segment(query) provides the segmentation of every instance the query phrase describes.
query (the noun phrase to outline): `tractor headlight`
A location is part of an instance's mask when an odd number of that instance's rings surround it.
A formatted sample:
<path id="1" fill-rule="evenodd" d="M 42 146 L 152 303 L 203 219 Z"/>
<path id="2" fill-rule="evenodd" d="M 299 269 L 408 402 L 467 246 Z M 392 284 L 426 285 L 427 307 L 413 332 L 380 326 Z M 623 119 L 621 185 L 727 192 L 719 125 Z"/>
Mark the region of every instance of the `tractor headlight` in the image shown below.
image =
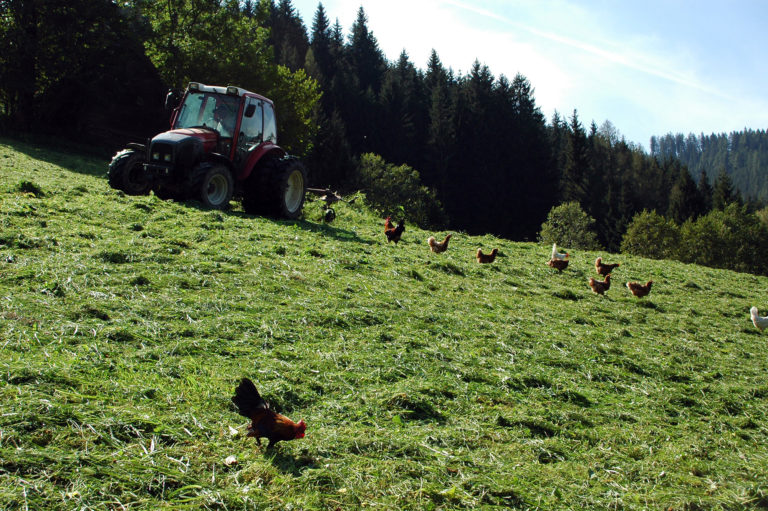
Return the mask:
<path id="1" fill-rule="evenodd" d="M 156 161 L 160 159 L 160 157 L 159 152 L 153 152 L 152 155 L 152 159 Z"/>
<path id="2" fill-rule="evenodd" d="M 171 154 L 165 154 L 163 159 L 164 159 L 165 162 L 171 162 Z"/>

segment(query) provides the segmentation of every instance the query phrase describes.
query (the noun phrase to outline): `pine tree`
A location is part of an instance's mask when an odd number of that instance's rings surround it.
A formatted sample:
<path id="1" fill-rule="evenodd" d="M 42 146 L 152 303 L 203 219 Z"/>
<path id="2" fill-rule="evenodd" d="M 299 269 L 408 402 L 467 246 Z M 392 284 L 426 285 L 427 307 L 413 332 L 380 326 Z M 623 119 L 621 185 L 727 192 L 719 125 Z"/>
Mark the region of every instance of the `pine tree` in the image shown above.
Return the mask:
<path id="1" fill-rule="evenodd" d="M 381 107 L 381 128 L 388 135 L 381 140 L 381 155 L 389 162 L 400 164 L 407 163 L 416 168 L 420 168 L 423 161 L 423 147 L 425 143 L 428 112 L 428 104 L 422 75 L 409 60 L 407 53 L 403 51 L 396 63 L 388 67 L 379 98 Z"/>
<path id="2" fill-rule="evenodd" d="M 378 46 L 378 42 L 372 32 L 367 27 L 368 19 L 362 6 L 358 10 L 357 18 L 352 27 L 349 39 L 349 52 L 352 69 L 358 81 L 358 86 L 363 92 L 370 88 L 376 95 L 380 91 L 386 67 L 385 59 Z"/>
<path id="3" fill-rule="evenodd" d="M 453 92 L 455 88 L 455 84 L 443 66 L 434 48 L 431 53 L 425 77 L 426 90 L 430 100 L 429 113 L 429 123 L 426 142 L 425 161 L 423 165 L 422 178 L 427 185 L 436 188 L 441 198 L 445 196 L 447 171 L 456 151 L 455 138 L 455 130 L 453 112 Z"/>
<path id="4" fill-rule="evenodd" d="M 698 216 L 703 213 L 703 202 L 700 193 L 687 168 L 678 164 L 680 168 L 677 180 L 670 191 L 668 216 L 673 219 L 676 223 L 681 224 L 689 219 L 694 219 Z"/>
<path id="5" fill-rule="evenodd" d="M 302 20 L 293 6 L 291 0 L 280 0 L 276 6 L 273 0 L 270 0 L 271 7 L 270 12 L 269 26 L 271 30 L 270 41 L 274 48 L 275 60 L 278 64 L 284 65 L 293 71 L 302 68 L 305 61 L 306 53 L 309 47 L 308 37 Z"/>
<path id="6" fill-rule="evenodd" d="M 721 168 L 715 181 L 712 192 L 712 201 L 713 209 L 724 210 L 727 205 L 735 202 L 740 203 L 741 199 L 739 194 L 734 188 L 730 177 L 725 170 L 725 168 Z"/>
<path id="7" fill-rule="evenodd" d="M 587 135 L 579 120 L 577 110 L 573 111 L 567 134 L 567 147 L 564 157 L 562 193 L 564 202 L 574 201 L 580 204 L 586 204 L 589 192 L 588 178 L 590 170 Z"/>
<path id="8" fill-rule="evenodd" d="M 698 189 L 702 199 L 703 203 L 704 213 L 708 212 L 712 209 L 713 205 L 713 188 L 709 182 L 709 178 L 705 170 L 702 170 L 700 176 L 698 184 Z"/>
<path id="9" fill-rule="evenodd" d="M 333 70 L 331 52 L 331 28 L 322 3 L 319 3 L 314 16 L 312 30 L 310 46 L 313 53 L 313 57 L 317 67 L 317 72 L 314 76 L 318 81 L 323 89 L 327 89 L 333 76 Z"/>

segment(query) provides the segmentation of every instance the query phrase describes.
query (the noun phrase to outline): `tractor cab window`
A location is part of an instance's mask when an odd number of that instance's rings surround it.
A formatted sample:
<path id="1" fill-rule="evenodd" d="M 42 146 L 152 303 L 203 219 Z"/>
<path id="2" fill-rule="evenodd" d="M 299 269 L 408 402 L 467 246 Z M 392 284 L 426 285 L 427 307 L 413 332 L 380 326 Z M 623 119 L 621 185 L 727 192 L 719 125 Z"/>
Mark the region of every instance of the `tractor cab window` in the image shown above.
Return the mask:
<path id="1" fill-rule="evenodd" d="M 224 137 L 231 137 L 234 130 L 236 115 L 239 105 L 239 98 L 219 94 L 199 93 L 190 93 L 186 97 L 179 114 L 175 128 L 208 127 L 216 130 Z"/>
<path id="2" fill-rule="evenodd" d="M 234 132 L 236 116 L 239 106 L 239 102 L 238 98 L 234 98 L 227 96 L 218 95 L 210 97 L 209 102 L 213 101 L 213 106 L 211 122 L 208 126 L 218 131 L 222 137 L 232 137 Z"/>
<path id="3" fill-rule="evenodd" d="M 247 150 L 251 150 L 262 142 L 263 112 L 263 102 L 255 98 L 249 97 L 246 102 L 245 111 L 246 113 L 253 104 L 253 114 L 249 117 L 244 116 L 241 123 L 241 132 L 239 141 L 239 145 L 243 146 Z"/>
<path id="4" fill-rule="evenodd" d="M 277 134 L 275 114 L 272 105 L 268 103 L 264 103 L 264 141 L 269 140 L 276 144 L 277 141 Z"/>
<path id="5" fill-rule="evenodd" d="M 205 102 L 205 95 L 201 93 L 189 93 L 186 97 L 184 102 L 181 107 L 176 123 L 175 128 L 186 128 L 201 125 L 202 118 L 202 114 L 204 110 Z"/>

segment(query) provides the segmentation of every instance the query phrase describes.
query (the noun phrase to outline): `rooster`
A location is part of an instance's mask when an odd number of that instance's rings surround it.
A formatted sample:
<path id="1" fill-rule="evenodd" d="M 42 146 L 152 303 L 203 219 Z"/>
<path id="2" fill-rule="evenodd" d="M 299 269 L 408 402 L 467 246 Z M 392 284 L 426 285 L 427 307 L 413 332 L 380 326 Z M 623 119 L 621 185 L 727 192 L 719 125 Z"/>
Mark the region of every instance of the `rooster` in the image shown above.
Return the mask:
<path id="1" fill-rule="evenodd" d="M 261 436 L 269 440 L 268 449 L 276 443 L 282 440 L 291 440 L 305 437 L 306 423 L 302 420 L 297 423 L 270 409 L 268 405 L 260 395 L 252 381 L 244 377 L 235 391 L 232 401 L 237 406 L 239 414 L 253 421 L 248 427 L 248 437 L 256 437 L 257 443 L 261 445 Z"/>
<path id="2" fill-rule="evenodd" d="M 638 282 L 627 282 L 626 285 L 631 292 L 634 296 L 640 298 L 646 296 L 650 293 L 653 281 L 648 281 L 645 285 Z"/>
<path id="3" fill-rule="evenodd" d="M 761 331 L 767 327 L 768 327 L 768 317 L 762 317 L 758 315 L 758 308 L 753 306 L 750 310 L 751 319 L 756 328 L 757 328 Z"/>
<path id="4" fill-rule="evenodd" d="M 599 281 L 590 276 L 589 281 L 589 285 L 594 293 L 602 295 L 610 288 L 610 281 L 611 273 L 605 276 L 605 281 Z"/>
<path id="5" fill-rule="evenodd" d="M 551 258 L 546 264 L 550 267 L 562 272 L 569 264 L 569 259 L 561 259 Z"/>
<path id="6" fill-rule="evenodd" d="M 402 234 L 405 230 L 404 220 L 399 222 L 395 228 L 391 221 L 391 217 L 387 217 L 385 221 L 385 234 L 388 240 L 388 243 L 393 241 L 397 244 L 400 240 Z"/>
<path id="7" fill-rule="evenodd" d="M 569 252 L 561 253 L 557 252 L 557 247 L 556 243 L 553 243 L 551 258 L 551 260 L 562 260 L 560 261 L 568 260 L 569 256 Z"/>
<path id="8" fill-rule="evenodd" d="M 497 248 L 492 249 L 492 251 L 488 254 L 484 254 L 480 248 L 478 248 L 476 256 L 478 263 L 492 263 L 495 259 L 498 252 Z"/>
<path id="9" fill-rule="evenodd" d="M 431 251 L 435 253 L 441 253 L 447 251 L 449 241 L 453 234 L 448 234 L 442 242 L 438 242 L 434 237 L 430 236 L 427 241 Z"/>
<path id="10" fill-rule="evenodd" d="M 610 274 L 615 268 L 620 266 L 620 263 L 609 264 L 607 263 L 603 263 L 601 257 L 597 257 L 595 262 L 595 266 L 597 273 L 604 276 Z"/>

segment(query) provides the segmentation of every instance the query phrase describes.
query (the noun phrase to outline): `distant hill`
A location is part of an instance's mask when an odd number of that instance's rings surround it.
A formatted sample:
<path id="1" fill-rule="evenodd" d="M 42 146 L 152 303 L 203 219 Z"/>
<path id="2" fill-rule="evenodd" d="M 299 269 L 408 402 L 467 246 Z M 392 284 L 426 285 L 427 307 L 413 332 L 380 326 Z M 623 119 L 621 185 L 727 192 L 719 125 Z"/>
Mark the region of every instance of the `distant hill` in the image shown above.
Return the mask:
<path id="1" fill-rule="evenodd" d="M 661 159 L 677 158 L 688 168 L 695 180 L 699 180 L 702 170 L 706 173 L 711 184 L 719 172 L 723 169 L 731 178 L 733 184 L 740 192 L 745 199 L 755 199 L 762 203 L 768 203 L 768 139 L 768 135 L 765 130 L 753 130 L 749 129 L 728 134 L 695 135 L 671 134 L 651 138 L 651 155 Z"/>

